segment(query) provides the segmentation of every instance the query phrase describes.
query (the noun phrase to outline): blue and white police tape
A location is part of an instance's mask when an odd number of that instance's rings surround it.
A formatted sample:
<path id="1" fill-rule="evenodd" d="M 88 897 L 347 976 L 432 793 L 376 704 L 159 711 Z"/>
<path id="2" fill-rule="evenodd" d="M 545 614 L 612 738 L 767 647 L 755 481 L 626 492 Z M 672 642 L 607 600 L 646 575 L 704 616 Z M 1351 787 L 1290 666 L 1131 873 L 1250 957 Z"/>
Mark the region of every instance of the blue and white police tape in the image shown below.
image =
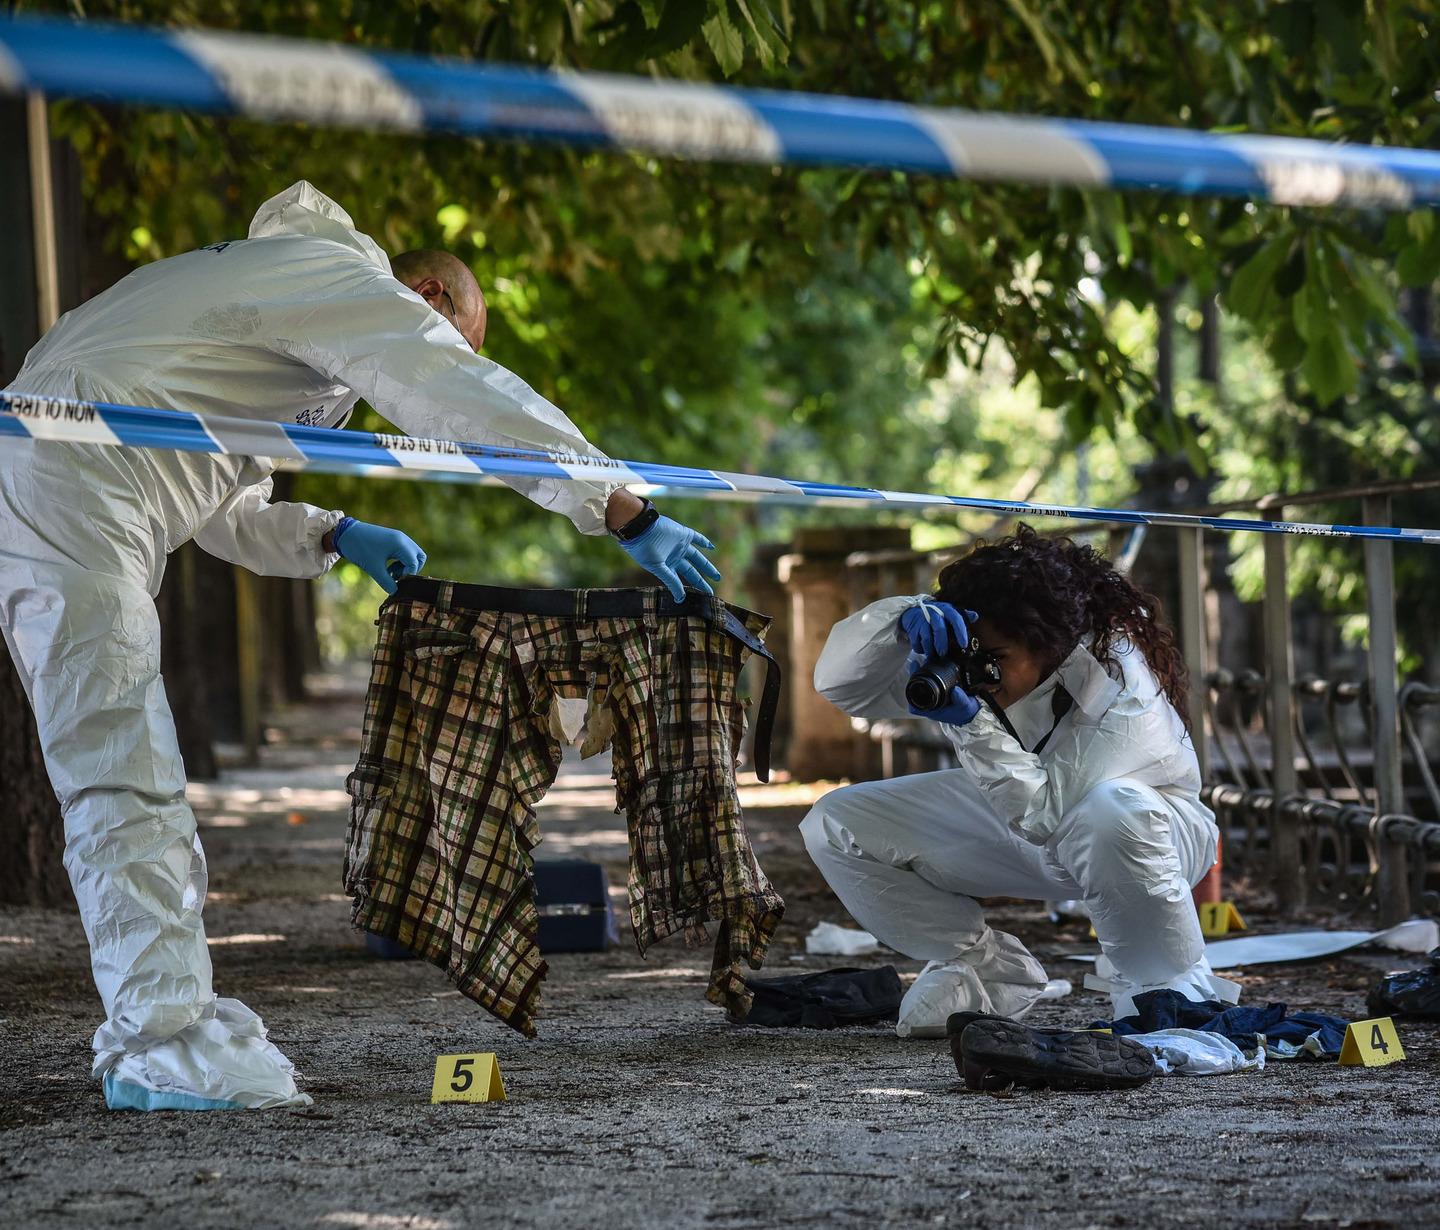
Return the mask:
<path id="1" fill-rule="evenodd" d="M 1385 539 L 1440 544 L 1440 529 L 1320 524 L 1047 504 L 877 489 L 662 464 L 272 422 L 0 391 L 0 448 L 6 436 L 259 457 L 279 468 L 494 483 L 517 477 L 613 482 L 647 495 L 790 503 L 830 507 L 964 508 L 1012 516 L 1052 517 L 1135 525 L 1163 525 L 1231 531 Z"/>
<path id="2" fill-rule="evenodd" d="M 1060 119 L 1024 118 L 835 96 L 753 90 L 586 73 L 553 72 L 371 51 L 321 42 L 208 31 L 168 31 L 25 17 L 0 20 L 0 90 L 44 92 L 51 95 L 349 127 L 472 134 L 609 147 L 664 156 L 766 163 L 845 165 L 1008 181 L 1171 190 L 1189 194 L 1242 196 L 1292 205 L 1352 204 L 1400 208 L 1440 201 L 1440 152 Z"/>

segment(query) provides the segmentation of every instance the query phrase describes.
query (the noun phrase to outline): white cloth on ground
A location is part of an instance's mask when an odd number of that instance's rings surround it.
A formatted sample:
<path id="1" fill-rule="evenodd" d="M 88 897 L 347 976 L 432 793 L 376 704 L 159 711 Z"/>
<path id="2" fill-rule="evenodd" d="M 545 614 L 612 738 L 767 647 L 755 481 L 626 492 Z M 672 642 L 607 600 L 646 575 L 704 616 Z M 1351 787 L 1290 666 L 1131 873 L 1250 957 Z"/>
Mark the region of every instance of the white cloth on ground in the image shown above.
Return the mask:
<path id="1" fill-rule="evenodd" d="M 844 927 L 828 922 L 820 922 L 806 935 L 806 954 L 850 956 L 867 955 L 878 952 L 880 945 L 874 936 L 865 931 Z"/>
<path id="2" fill-rule="evenodd" d="M 1146 1033 L 1124 1035 L 1128 1040 L 1142 1045 L 1152 1053 L 1163 1075 L 1208 1076 L 1248 1070 L 1263 1070 L 1267 1052 L 1259 1047 L 1249 1056 L 1230 1039 L 1218 1033 L 1177 1028 Z"/>

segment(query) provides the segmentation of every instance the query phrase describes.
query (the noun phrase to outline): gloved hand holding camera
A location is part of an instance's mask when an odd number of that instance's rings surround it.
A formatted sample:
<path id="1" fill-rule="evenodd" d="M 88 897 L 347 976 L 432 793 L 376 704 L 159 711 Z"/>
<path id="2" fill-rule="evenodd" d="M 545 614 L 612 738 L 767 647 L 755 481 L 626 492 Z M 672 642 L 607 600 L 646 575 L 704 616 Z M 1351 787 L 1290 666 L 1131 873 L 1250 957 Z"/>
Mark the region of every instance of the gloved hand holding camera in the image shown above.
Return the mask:
<path id="1" fill-rule="evenodd" d="M 905 695 L 911 713 L 960 727 L 974 719 L 981 705 L 972 692 L 1000 680 L 998 662 L 971 639 L 968 625 L 979 617 L 972 611 L 962 611 L 947 603 L 926 599 L 902 613 L 899 626 L 913 649 Z"/>

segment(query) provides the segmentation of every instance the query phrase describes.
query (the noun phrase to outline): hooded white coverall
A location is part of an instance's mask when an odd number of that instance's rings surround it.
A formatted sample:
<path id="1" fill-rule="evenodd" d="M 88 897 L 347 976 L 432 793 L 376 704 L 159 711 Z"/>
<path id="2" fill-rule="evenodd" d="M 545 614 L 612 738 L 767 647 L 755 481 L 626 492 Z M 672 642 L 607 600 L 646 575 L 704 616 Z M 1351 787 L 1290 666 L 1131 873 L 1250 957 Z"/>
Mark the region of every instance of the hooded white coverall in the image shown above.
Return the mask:
<path id="1" fill-rule="evenodd" d="M 1198 764 L 1181 720 L 1159 688 L 1139 648 L 1122 648 L 1114 676 L 1081 644 L 1034 691 L 1005 711 L 1024 747 L 986 707 L 965 727 L 945 726 L 962 768 L 842 787 L 821 798 L 801 825 L 807 850 L 829 884 L 860 925 L 898 952 L 929 962 L 905 996 L 897 1029 L 903 1035 L 942 1036 L 947 1015 L 965 1009 L 1018 1017 L 1035 1003 L 1047 981 L 1045 971 L 1016 937 L 988 928 L 976 896 L 1085 900 L 1104 954 L 1088 984 L 1110 990 L 1115 1015 L 1129 1014 L 1135 993 L 1170 987 L 1193 999 L 1235 1000 L 1235 985 L 1211 973 L 1190 891 L 1215 861 L 1218 831 L 1211 813 L 1200 801 Z M 904 696 L 910 645 L 899 630 L 899 616 L 922 596 L 883 599 L 835 625 L 815 669 L 815 688 L 846 713 L 871 719 L 911 717 Z M 1052 705 L 1059 684 L 1075 703 L 1056 725 Z M 1039 756 L 1028 752 L 1054 727 Z"/>
<path id="2" fill-rule="evenodd" d="M 316 578 L 337 562 L 320 541 L 343 515 L 300 503 L 269 503 L 271 467 L 252 458 L 9 438 L 0 452 L 0 627 L 32 703 L 50 777 L 65 817 L 66 863 L 90 944 L 93 973 L 107 1017 L 94 1036 L 94 1068 L 112 1107 L 304 1105 L 289 1062 L 267 1039 L 260 1019 L 236 999 L 216 999 L 202 917 L 207 875 L 160 671 L 159 625 L 154 604 L 168 554 L 187 541 L 262 575 Z M 262 205 L 245 240 L 212 246 L 148 265 L 65 317 L 31 350 L 12 390 L 318 426 L 340 425 L 361 396 L 404 430 L 416 434 L 599 455 L 564 414 L 503 368 L 475 354 L 455 327 L 391 275 L 388 257 L 339 206 L 303 180 Z M 541 505 L 567 515 L 584 533 L 601 534 L 611 485 L 519 478 L 509 484 Z"/>

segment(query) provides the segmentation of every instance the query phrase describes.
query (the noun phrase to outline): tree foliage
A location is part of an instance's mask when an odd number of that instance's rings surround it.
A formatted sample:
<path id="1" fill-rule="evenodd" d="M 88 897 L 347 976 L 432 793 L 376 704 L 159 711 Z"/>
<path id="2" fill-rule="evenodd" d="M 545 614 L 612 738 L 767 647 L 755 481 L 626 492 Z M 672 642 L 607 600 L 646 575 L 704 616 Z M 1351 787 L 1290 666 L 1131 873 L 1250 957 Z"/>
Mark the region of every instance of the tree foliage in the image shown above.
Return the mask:
<path id="1" fill-rule="evenodd" d="M 147 164 L 192 190 L 133 195 L 122 209 L 149 233 L 157 255 L 235 226 L 279 166 L 308 169 L 335 191 L 386 207 L 385 239 L 397 243 L 457 199 L 479 220 L 493 250 L 541 258 L 549 273 L 616 285 L 614 239 L 628 233 L 639 261 L 688 268 L 709 289 L 723 272 L 745 289 L 815 276 L 816 262 L 834 248 L 920 257 L 916 288 L 941 322 L 940 348 L 974 361 L 993 338 L 1015 355 L 1017 376 L 1036 375 L 1048 405 L 1064 411 L 1076 435 L 1112 423 L 1147 398 L 1150 380 L 1118 351 L 1096 306 L 1075 288 L 1097 270 L 1109 300 L 1146 306 L 1182 279 L 1211 290 L 1230 280 L 1229 306 L 1254 324 L 1272 358 L 1326 405 L 1352 391 L 1377 337 L 1403 343 L 1407 335 L 1378 260 L 1394 262 L 1417 285 L 1440 272 L 1440 233 L 1425 210 L 1383 226 L 1342 211 L 1258 207 L 1246 202 L 1080 192 L 887 175 L 652 166 L 647 160 L 488 146 L 472 140 L 411 141 L 214 122 L 173 115 L 130 116 L 109 128 L 123 158 L 144 187 Z M 1440 38 L 1427 5 L 1336 0 L 1229 0 L 1221 4 L 909 3 L 765 0 L 539 0 L 521 5 L 481 0 L 354 0 L 349 5 L 108 0 L 85 5 L 86 16 L 298 34 L 408 51 L 782 86 L 977 109 L 1426 147 L 1436 136 Z"/>
<path id="2" fill-rule="evenodd" d="M 903 487 L 957 474 L 987 480 L 960 460 L 983 435 L 964 396 L 936 409 L 932 382 L 962 364 L 979 371 L 994 355 L 1059 418 L 1068 442 L 1137 432 L 1166 452 L 1188 445 L 1202 466 L 1235 453 L 1248 424 L 1276 445 L 1275 480 L 1306 484 L 1341 466 L 1360 478 L 1434 460 L 1427 387 L 1413 376 L 1413 339 L 1395 304 L 1399 285 L 1427 286 L 1440 271 L 1440 233 L 1429 210 L 1391 216 L 1147 193 L 1121 194 L 847 170 L 735 167 L 447 137 L 390 136 L 63 104 L 56 125 L 83 154 L 89 202 L 131 260 L 148 260 L 241 232 L 257 202 L 303 175 L 334 196 L 387 248 L 448 245 L 475 268 L 493 303 L 488 351 L 566 409 L 611 454 Z M 865 96 L 939 106 L 1420 147 L 1435 145 L 1440 42 L 1429 5 L 1375 0 L 1226 0 L 1213 4 L 827 0 L 299 0 L 86 0 L 84 17 L 301 35 L 375 48 Z M 453 488 L 307 477 L 304 494 L 423 532 L 439 571 L 582 581 L 614 568 L 608 547 L 576 548 L 567 528 L 505 495 L 457 499 Z M 1178 413 L 1155 397 L 1150 354 L 1118 325 L 1177 295 L 1216 294 L 1277 370 L 1276 395 L 1252 403 L 1191 396 Z M 732 543 L 764 527 L 757 513 L 706 506 L 691 519 Z"/>

